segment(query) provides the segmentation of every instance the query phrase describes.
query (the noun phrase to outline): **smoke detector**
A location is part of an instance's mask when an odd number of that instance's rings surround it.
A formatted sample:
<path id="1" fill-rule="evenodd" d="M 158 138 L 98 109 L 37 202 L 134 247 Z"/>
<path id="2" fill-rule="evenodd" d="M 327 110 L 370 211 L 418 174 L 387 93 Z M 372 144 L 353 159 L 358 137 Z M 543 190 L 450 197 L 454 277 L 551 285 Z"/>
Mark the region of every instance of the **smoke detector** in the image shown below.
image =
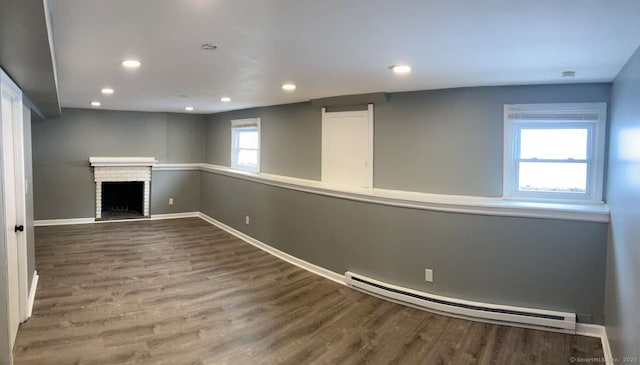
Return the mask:
<path id="1" fill-rule="evenodd" d="M 201 49 L 208 51 L 212 51 L 218 48 L 217 46 L 210 43 L 205 43 L 201 45 Z"/>

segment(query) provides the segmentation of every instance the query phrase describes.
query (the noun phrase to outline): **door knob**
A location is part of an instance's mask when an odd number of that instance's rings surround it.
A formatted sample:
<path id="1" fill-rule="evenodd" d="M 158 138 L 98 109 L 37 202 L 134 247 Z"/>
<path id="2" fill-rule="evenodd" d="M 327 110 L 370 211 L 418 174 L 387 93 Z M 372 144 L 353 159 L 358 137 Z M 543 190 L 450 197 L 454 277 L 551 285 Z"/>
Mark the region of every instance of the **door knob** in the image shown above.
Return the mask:
<path id="1" fill-rule="evenodd" d="M 22 225 L 15 225 L 15 232 L 23 232 L 24 230 L 24 226 Z"/>

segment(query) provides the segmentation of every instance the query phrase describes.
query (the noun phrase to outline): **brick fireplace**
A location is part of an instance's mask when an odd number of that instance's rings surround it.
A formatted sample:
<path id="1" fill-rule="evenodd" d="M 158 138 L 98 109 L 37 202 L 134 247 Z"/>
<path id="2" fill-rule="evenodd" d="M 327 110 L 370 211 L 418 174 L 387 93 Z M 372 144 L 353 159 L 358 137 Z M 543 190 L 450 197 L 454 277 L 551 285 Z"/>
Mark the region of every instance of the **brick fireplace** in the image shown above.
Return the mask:
<path id="1" fill-rule="evenodd" d="M 140 197 L 141 202 L 135 202 L 134 206 L 138 207 L 142 206 L 142 212 L 135 212 L 138 214 L 124 214 L 129 212 L 129 207 L 121 203 L 116 209 L 123 213 L 122 218 L 131 218 L 137 215 L 141 217 L 149 217 L 151 173 L 151 168 L 158 161 L 152 157 L 89 157 L 90 165 L 94 168 L 94 180 L 96 184 L 96 219 L 102 219 L 106 218 L 104 212 L 107 207 L 103 207 L 103 196 L 104 188 L 103 183 L 122 183 L 141 182 L 143 185 L 141 189 L 142 193 Z M 109 218 L 116 218 L 110 215 Z"/>

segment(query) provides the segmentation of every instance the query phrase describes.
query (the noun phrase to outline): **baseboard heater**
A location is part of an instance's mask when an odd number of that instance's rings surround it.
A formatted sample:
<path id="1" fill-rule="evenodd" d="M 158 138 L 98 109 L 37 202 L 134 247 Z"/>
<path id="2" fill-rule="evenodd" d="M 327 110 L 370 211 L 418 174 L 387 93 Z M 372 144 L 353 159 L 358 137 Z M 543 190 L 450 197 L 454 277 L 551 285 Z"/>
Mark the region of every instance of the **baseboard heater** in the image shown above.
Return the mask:
<path id="1" fill-rule="evenodd" d="M 574 334 L 576 329 L 576 314 L 520 307 L 508 306 L 462 300 L 430 294 L 386 283 L 347 271 L 345 277 L 347 285 L 360 291 L 398 303 L 441 314 L 477 321 L 554 331 Z"/>

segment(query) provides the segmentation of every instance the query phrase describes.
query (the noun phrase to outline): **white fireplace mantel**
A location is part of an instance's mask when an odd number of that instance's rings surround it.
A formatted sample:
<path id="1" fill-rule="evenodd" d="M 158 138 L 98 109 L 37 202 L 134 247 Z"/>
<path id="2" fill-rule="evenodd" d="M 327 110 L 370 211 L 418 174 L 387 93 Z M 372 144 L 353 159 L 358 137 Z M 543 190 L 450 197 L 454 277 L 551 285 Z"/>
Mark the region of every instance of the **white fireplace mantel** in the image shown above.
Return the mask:
<path id="1" fill-rule="evenodd" d="M 89 161 L 94 170 L 94 180 L 96 184 L 96 219 L 102 219 L 102 183 L 109 182 L 143 182 L 143 216 L 148 217 L 150 213 L 150 195 L 151 171 L 152 167 L 158 162 L 154 157 L 89 157 Z"/>
<path id="2" fill-rule="evenodd" d="M 96 167 L 119 166 L 153 166 L 159 161 L 152 157 L 89 157 L 89 161 L 92 167 Z"/>

